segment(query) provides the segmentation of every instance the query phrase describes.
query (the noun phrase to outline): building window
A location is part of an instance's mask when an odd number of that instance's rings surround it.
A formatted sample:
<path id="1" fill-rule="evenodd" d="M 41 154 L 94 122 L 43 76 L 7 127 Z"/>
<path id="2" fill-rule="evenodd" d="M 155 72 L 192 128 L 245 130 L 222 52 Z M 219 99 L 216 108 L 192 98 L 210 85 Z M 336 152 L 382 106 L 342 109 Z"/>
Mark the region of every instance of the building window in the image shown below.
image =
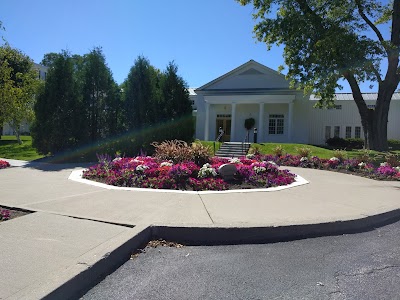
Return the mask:
<path id="1" fill-rule="evenodd" d="M 342 109 L 342 105 L 335 105 L 335 109 L 340 110 Z"/>
<path id="2" fill-rule="evenodd" d="M 217 114 L 217 118 L 231 118 L 231 114 Z"/>
<path id="3" fill-rule="evenodd" d="M 41 77 L 41 72 L 42 71 L 38 70 L 38 78 L 40 81 Z"/>
<path id="4" fill-rule="evenodd" d="M 280 135 L 284 133 L 284 115 L 280 114 L 270 114 L 269 117 L 269 134 L 280 134 Z"/>
<path id="5" fill-rule="evenodd" d="M 340 126 L 334 126 L 334 137 L 340 137 Z"/>
<path id="6" fill-rule="evenodd" d="M 361 127 L 360 126 L 356 126 L 355 129 L 355 138 L 361 138 Z"/>
<path id="7" fill-rule="evenodd" d="M 331 126 L 325 126 L 325 141 L 329 139 L 330 137 L 331 139 Z"/>
<path id="8" fill-rule="evenodd" d="M 352 127 L 350 126 L 346 126 L 345 138 L 351 138 Z"/>
<path id="9" fill-rule="evenodd" d="M 373 104 L 371 104 L 366 106 L 368 107 L 366 108 L 371 109 L 375 109 L 375 105 Z"/>

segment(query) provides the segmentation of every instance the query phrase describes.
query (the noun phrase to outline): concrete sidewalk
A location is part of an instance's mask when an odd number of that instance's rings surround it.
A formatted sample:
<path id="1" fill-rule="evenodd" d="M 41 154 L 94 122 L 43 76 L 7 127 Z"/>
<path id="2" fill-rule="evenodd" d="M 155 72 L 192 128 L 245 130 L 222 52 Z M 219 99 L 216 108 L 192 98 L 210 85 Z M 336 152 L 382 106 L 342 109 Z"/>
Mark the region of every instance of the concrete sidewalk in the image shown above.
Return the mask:
<path id="1" fill-rule="evenodd" d="M 0 237 L 2 241 L 0 263 L 4 266 L 0 286 L 3 293 L 2 297 L 13 299 L 37 299 L 45 296 L 62 297 L 68 293 L 63 286 L 72 291 L 82 288 L 78 283 L 91 282 L 119 259 L 126 259 L 129 252 L 153 236 L 167 236 L 182 239 L 189 233 L 193 242 L 197 238 L 203 242 L 217 243 L 224 236 L 232 241 L 260 241 L 281 236 L 285 238 L 346 232 L 346 227 L 350 230 L 362 230 L 400 217 L 400 182 L 385 182 L 332 172 L 297 168 L 287 168 L 308 180 L 310 184 L 276 192 L 261 192 L 196 195 L 157 192 L 127 191 L 108 190 L 68 180 L 71 171 L 85 166 L 81 165 L 56 165 L 10 161 L 12 165 L 18 166 L 0 171 L 1 205 L 36 211 L 36 213 L 5 222 L 0 224 Z M 94 269 L 103 263 L 103 268 Z M 112 254 L 113 259 L 106 259 Z"/>

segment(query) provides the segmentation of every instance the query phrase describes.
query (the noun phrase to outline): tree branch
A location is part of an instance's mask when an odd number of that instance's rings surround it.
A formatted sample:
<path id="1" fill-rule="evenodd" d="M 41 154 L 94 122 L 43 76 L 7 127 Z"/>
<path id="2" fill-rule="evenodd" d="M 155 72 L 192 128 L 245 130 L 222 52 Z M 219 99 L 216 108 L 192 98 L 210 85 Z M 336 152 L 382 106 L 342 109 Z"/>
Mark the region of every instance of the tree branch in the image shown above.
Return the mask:
<path id="1" fill-rule="evenodd" d="M 370 28 L 374 31 L 378 38 L 381 44 L 388 53 L 389 50 L 385 44 L 385 41 L 380 31 L 379 30 L 373 23 L 365 14 L 361 5 L 360 0 L 357 0 L 355 1 L 358 8 L 358 11 L 363 20 L 368 24 Z"/>
<path id="2" fill-rule="evenodd" d="M 379 84 L 383 83 L 382 82 L 382 79 L 380 74 L 377 69 L 373 66 L 372 67 L 372 71 L 376 77 Z"/>
<path id="3" fill-rule="evenodd" d="M 393 5 L 392 23 L 391 34 L 391 43 L 397 47 L 400 47 L 400 0 L 394 0 Z"/>
<path id="4" fill-rule="evenodd" d="M 344 78 L 348 81 L 349 84 L 353 94 L 354 100 L 359 110 L 361 116 L 364 115 L 365 117 L 368 112 L 368 108 L 363 98 L 362 93 L 359 86 L 357 81 L 353 74 L 349 71 L 345 71 L 343 74 Z"/>

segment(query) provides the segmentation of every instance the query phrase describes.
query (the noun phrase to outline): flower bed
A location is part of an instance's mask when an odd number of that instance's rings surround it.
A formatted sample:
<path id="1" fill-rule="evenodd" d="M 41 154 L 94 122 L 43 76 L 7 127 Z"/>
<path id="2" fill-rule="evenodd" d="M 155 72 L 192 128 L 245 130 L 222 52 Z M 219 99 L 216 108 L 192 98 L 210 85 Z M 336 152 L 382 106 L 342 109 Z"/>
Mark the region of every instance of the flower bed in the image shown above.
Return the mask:
<path id="1" fill-rule="evenodd" d="M 4 169 L 5 168 L 10 167 L 10 164 L 6 161 L 0 160 L 0 169 Z"/>
<path id="2" fill-rule="evenodd" d="M 288 166 L 319 169 L 326 170 L 344 172 L 379 180 L 400 180 L 400 162 L 396 161 L 394 166 L 386 162 L 382 163 L 377 167 L 373 164 L 369 162 L 364 162 L 358 159 L 342 159 L 335 157 L 328 159 L 322 159 L 315 156 L 310 158 L 287 154 L 287 155 L 278 156 L 268 155 L 249 155 L 246 157 L 253 159 L 271 161 L 283 166 Z"/>
<path id="3" fill-rule="evenodd" d="M 279 170 L 277 165 L 273 162 L 242 158 L 242 159 L 211 158 L 210 162 L 200 166 L 192 162 L 173 163 L 172 161 L 159 160 L 152 157 L 118 158 L 112 160 L 104 155 L 99 163 L 91 167 L 83 172 L 83 178 L 92 180 L 116 186 L 127 187 L 153 188 L 158 189 L 173 189 L 202 191 L 205 190 L 222 190 L 242 188 L 264 188 L 273 187 L 291 184 L 295 181 L 295 175 L 286 170 Z M 224 164 L 235 164 L 237 171 L 233 179 L 228 181 L 223 179 L 218 171 L 219 167 Z"/>

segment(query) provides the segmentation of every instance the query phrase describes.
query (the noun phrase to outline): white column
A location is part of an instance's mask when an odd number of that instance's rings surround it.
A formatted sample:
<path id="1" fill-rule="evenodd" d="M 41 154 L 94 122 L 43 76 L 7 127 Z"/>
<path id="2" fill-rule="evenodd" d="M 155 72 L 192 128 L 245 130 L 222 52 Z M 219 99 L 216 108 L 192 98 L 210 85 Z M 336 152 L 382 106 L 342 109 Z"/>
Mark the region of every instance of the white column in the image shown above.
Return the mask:
<path id="1" fill-rule="evenodd" d="M 204 137 L 205 141 L 208 141 L 209 139 L 209 115 L 210 105 L 207 101 L 206 103 L 205 120 L 205 132 Z"/>
<path id="2" fill-rule="evenodd" d="M 288 141 L 291 142 L 292 142 L 291 137 L 292 139 L 292 129 L 293 107 L 293 102 L 290 102 L 288 105 Z"/>
<path id="3" fill-rule="evenodd" d="M 232 103 L 231 120 L 231 133 L 230 140 L 233 141 L 235 140 L 235 131 L 236 115 L 236 103 Z"/>
<path id="4" fill-rule="evenodd" d="M 259 106 L 259 114 L 258 131 L 258 142 L 264 142 L 264 107 L 264 103 L 260 103 Z"/>

